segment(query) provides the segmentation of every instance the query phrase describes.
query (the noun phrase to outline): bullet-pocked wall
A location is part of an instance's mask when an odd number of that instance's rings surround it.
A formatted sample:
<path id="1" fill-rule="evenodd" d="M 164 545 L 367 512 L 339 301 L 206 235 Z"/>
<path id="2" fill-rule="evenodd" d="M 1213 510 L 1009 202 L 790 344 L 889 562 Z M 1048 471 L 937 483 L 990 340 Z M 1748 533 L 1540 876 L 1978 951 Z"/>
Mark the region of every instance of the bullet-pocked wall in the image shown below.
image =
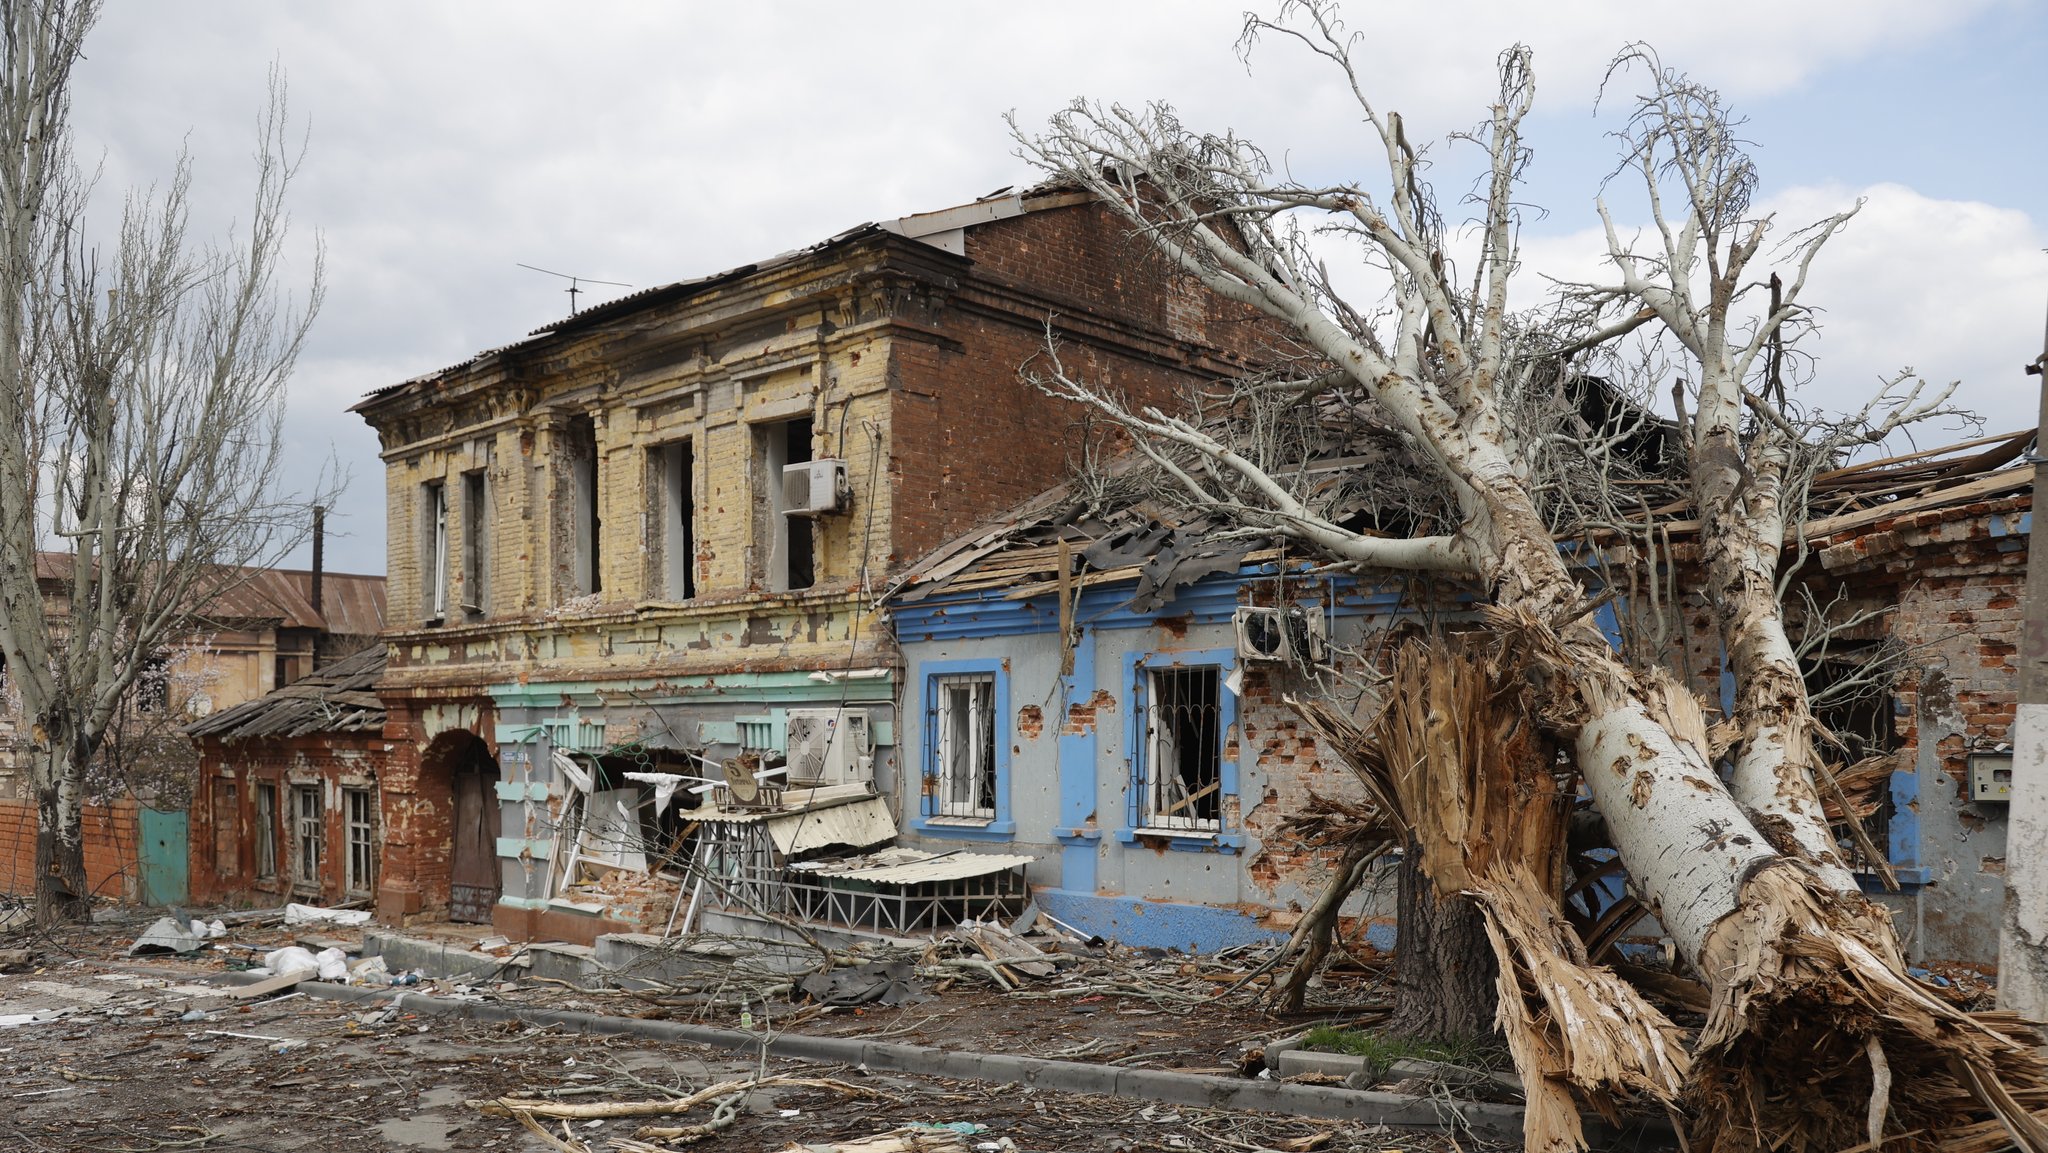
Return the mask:
<path id="1" fill-rule="evenodd" d="M 407 842 L 386 868 L 387 914 L 449 913 L 448 856 L 459 832 L 435 824 L 459 809 L 422 756 L 436 710 L 469 709 L 475 716 L 455 724 L 491 748 L 499 793 L 500 903 L 523 933 L 544 933 L 529 910 L 533 820 L 555 796 L 531 733 L 604 716 L 607 742 L 660 726 L 713 756 L 743 744 L 725 737 L 776 729 L 789 709 L 860 700 L 891 730 L 896 648 L 873 603 L 893 572 L 936 542 L 1057 481 L 1088 440 L 1080 412 L 1045 397 L 1019 373 L 1045 346 L 1047 317 L 1055 315 L 1064 351 L 1140 402 L 1176 407 L 1184 390 L 1244 362 L 1258 343 L 1242 308 L 1177 283 L 1157 261 L 1138 258 L 1104 210 L 1073 194 L 1005 196 L 963 210 L 857 229 L 796 253 L 588 309 L 528 339 L 374 394 L 356 408 L 379 432 L 386 469 L 392 633 L 384 683 L 396 775 L 421 794 L 405 801 Z"/>

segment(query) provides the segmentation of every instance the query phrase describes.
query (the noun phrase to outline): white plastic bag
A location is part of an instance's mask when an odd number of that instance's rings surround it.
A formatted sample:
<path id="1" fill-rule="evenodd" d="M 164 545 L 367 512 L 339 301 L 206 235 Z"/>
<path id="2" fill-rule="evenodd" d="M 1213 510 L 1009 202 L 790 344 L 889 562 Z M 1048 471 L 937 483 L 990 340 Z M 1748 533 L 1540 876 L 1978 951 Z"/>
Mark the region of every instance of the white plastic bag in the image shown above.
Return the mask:
<path id="1" fill-rule="evenodd" d="M 330 947 L 317 954 L 314 958 L 320 979 L 324 981 L 345 981 L 348 976 L 348 964 L 347 955 L 342 949 Z"/>
<path id="2" fill-rule="evenodd" d="M 281 975 L 301 970 L 319 971 L 321 967 L 319 960 L 309 951 L 302 947 L 293 945 L 274 950 L 265 956 L 264 965 L 272 974 Z"/>

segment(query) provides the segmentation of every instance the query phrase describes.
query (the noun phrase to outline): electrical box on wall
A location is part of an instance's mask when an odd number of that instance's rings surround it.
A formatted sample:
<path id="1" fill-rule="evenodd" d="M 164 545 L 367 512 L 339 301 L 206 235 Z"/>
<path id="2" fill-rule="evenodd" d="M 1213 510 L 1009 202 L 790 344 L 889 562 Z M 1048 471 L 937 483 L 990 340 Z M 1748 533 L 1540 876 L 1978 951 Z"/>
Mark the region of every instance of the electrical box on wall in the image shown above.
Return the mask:
<path id="1" fill-rule="evenodd" d="M 2009 802 L 2011 790 L 2013 758 L 2010 752 L 1970 753 L 1968 760 L 1970 799 L 1979 802 Z"/>

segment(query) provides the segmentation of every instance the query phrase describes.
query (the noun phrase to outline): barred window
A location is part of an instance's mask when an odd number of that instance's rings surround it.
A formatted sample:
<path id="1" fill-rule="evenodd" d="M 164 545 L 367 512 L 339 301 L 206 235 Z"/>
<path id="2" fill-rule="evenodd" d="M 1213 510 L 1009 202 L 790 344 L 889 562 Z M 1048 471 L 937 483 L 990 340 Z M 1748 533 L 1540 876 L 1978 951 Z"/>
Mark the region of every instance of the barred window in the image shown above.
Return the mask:
<path id="1" fill-rule="evenodd" d="M 1141 767 L 1139 826 L 1152 829 L 1207 831 L 1219 829 L 1221 809 L 1223 732 L 1219 668 L 1209 667 L 1160 667 L 1146 670 L 1142 708 L 1144 742 L 1138 753 Z"/>
<path id="2" fill-rule="evenodd" d="M 995 680 L 993 674 L 958 674 L 932 677 L 932 684 L 936 722 L 935 802 L 932 813 L 943 818 L 993 819 L 996 815 L 996 753 Z"/>

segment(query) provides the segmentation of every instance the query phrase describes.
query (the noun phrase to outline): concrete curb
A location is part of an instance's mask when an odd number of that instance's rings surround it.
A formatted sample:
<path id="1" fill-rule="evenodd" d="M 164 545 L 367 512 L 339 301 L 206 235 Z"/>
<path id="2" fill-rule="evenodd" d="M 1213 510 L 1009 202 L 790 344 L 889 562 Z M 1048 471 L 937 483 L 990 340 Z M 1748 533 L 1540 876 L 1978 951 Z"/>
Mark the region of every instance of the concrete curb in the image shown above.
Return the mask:
<path id="1" fill-rule="evenodd" d="M 385 1003 L 402 994 L 401 1010 L 439 1016 L 557 1026 L 582 1032 L 701 1044 L 728 1050 L 966 1080 L 976 1080 L 1223 1110 L 1250 1110 L 1414 1129 L 1467 1130 L 1493 1141 L 1520 1141 L 1523 1110 L 1516 1106 L 1474 1102 L 1451 1103 L 1432 1098 L 1322 1086 L 1119 1067 L 1006 1054 L 994 1054 L 839 1037 L 749 1032 L 703 1025 L 433 997 L 398 987 L 369 988 L 306 980 L 295 990 L 320 999 L 363 1004 Z M 213 973 L 200 978 L 238 986 L 257 980 L 238 973 Z"/>

